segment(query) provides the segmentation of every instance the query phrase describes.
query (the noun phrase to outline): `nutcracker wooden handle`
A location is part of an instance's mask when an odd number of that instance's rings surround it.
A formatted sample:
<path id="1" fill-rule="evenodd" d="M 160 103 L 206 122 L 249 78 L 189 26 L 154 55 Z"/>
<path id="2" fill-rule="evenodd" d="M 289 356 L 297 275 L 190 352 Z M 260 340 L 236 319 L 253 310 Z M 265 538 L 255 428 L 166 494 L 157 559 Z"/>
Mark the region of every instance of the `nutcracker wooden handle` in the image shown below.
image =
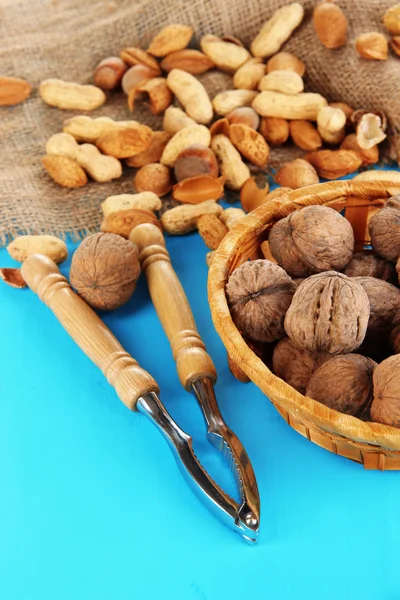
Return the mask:
<path id="1" fill-rule="evenodd" d="M 139 248 L 139 258 L 148 283 L 150 294 L 157 313 L 171 345 L 172 350 L 180 380 L 185 389 L 189 390 L 193 380 L 203 376 L 207 376 L 216 381 L 216 371 L 211 358 L 205 350 L 205 346 L 197 330 L 193 315 L 188 300 L 180 282 L 172 266 L 169 254 L 166 249 L 163 235 L 158 228 L 151 224 L 142 224 L 132 230 L 130 238 Z"/>
<path id="2" fill-rule="evenodd" d="M 151 392 L 158 393 L 159 389 L 155 381 L 123 348 L 116 338 L 92 309 L 87 305 L 83 299 L 73 292 L 67 280 L 60 272 L 56 264 L 50 259 L 41 255 L 33 255 L 26 259 L 22 266 L 21 271 L 26 283 L 53 312 L 64 328 L 85 353 L 101 370 L 109 382 L 115 389 L 122 402 L 131 410 L 135 410 L 136 404 L 139 398 L 146 393 Z"/>

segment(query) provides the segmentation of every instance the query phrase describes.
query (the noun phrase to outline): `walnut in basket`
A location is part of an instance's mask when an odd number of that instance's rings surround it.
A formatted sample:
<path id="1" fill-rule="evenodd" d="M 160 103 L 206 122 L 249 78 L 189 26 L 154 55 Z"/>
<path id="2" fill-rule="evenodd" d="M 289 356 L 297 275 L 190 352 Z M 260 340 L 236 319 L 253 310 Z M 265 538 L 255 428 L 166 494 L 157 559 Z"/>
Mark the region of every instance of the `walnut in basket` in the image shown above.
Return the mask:
<path id="1" fill-rule="evenodd" d="M 313 352 L 297 347 L 289 338 L 282 338 L 276 345 L 274 350 L 272 359 L 273 363 L 272 366 L 274 374 L 282 379 L 302 394 L 304 394 L 308 383 L 312 374 L 326 361 L 333 358 L 333 354 Z"/>
<path id="2" fill-rule="evenodd" d="M 284 317 L 293 297 L 296 287 L 293 281 L 281 267 L 265 259 L 260 259 L 244 263 L 232 273 L 226 286 L 226 293 L 233 321 L 243 335 L 253 340 L 264 342 L 271 342 L 284 336 Z"/>
<path id="3" fill-rule="evenodd" d="M 400 290 L 393 285 L 385 281 L 379 280 L 373 277 L 356 277 L 355 279 L 364 289 L 368 296 L 370 304 L 370 316 L 367 331 L 367 337 L 371 337 L 374 340 L 381 341 L 389 336 L 392 326 L 393 319 L 400 307 Z"/>
<path id="4" fill-rule="evenodd" d="M 371 238 L 371 244 L 376 253 L 386 259 L 392 262 L 396 262 L 400 256 L 400 195 L 389 198 L 385 203 L 384 206 L 371 220 L 369 226 L 369 231 Z"/>
<path id="5" fill-rule="evenodd" d="M 396 354 L 400 354 L 400 309 L 396 314 L 393 320 L 392 326 L 393 328 L 390 337 L 390 342 L 393 349 Z"/>
<path id="6" fill-rule="evenodd" d="M 355 279 L 334 271 L 329 271 L 308 277 L 297 289 L 286 315 L 284 325 L 286 333 L 296 345 L 309 351 L 328 352 L 334 354 L 340 354 L 350 352 L 359 347 L 365 336 L 370 313 L 370 307 L 367 293 Z"/>
<path id="7" fill-rule="evenodd" d="M 395 283 L 397 279 L 394 264 L 369 251 L 355 253 L 346 267 L 342 271 L 344 274 L 350 277 L 372 277 L 393 283 Z"/>
<path id="8" fill-rule="evenodd" d="M 271 229 L 269 236 L 269 243 L 272 254 L 280 266 L 294 277 L 306 277 L 311 274 L 332 270 L 341 270 L 347 265 L 353 255 L 354 247 L 354 237 L 353 230 L 349 222 L 335 210 L 331 208 L 317 205 L 301 209 L 278 221 Z"/>
<path id="9" fill-rule="evenodd" d="M 377 365 L 373 360 L 357 354 L 350 354 L 343 356 L 336 356 L 318 368 L 311 377 L 307 386 L 306 395 L 319 402 L 342 413 L 358 417 L 364 420 L 368 420 L 371 403 L 373 398 L 373 388 L 372 379 L 374 371 Z"/>
<path id="10" fill-rule="evenodd" d="M 373 401 L 371 407 L 371 420 L 400 428 L 400 354 L 396 354 L 386 359 L 376 368 L 373 376 L 374 394 Z"/>

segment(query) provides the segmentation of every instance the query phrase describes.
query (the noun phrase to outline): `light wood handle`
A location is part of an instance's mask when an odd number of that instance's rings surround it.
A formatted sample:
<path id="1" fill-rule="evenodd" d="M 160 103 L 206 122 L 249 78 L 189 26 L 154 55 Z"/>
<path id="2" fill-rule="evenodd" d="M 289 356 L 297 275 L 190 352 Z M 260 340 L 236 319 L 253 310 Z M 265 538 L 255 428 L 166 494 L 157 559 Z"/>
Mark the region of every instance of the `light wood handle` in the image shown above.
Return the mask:
<path id="1" fill-rule="evenodd" d="M 53 312 L 64 328 L 85 353 L 101 370 L 109 382 L 115 389 L 120 399 L 129 409 L 134 410 L 138 399 L 147 392 L 154 392 L 158 393 L 159 389 L 155 381 L 124 349 L 108 328 L 92 309 L 76 294 L 72 290 L 67 280 L 60 272 L 56 264 L 50 259 L 41 255 L 31 255 L 22 265 L 21 272 L 27 284 Z"/>
<path id="2" fill-rule="evenodd" d="M 216 378 L 216 371 L 211 358 L 205 350 L 205 346 L 197 330 L 193 315 L 188 300 L 180 282 L 172 266 L 170 257 L 165 245 L 164 237 L 158 228 L 151 224 L 142 224 L 132 230 L 130 238 L 139 248 L 139 259 L 147 280 L 151 298 L 170 343 L 181 383 L 188 391 L 193 380 L 201 376 L 209 376 L 214 382 Z"/>

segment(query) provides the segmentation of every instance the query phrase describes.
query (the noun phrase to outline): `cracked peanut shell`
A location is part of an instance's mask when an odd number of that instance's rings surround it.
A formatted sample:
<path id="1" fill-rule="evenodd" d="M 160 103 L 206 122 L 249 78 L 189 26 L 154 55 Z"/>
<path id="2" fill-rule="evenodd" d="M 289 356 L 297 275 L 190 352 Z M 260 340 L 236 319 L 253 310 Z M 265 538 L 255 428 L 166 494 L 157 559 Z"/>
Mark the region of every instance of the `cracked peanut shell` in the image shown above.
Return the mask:
<path id="1" fill-rule="evenodd" d="M 352 228 L 348 221 L 332 208 L 321 206 L 310 206 L 294 212 L 277 222 L 272 228 L 269 235 L 269 243 L 272 254 L 280 266 L 288 272 L 292 277 L 306 277 L 311 274 L 332 270 L 341 270 L 347 265 L 352 256 L 354 248 L 354 236 Z"/>
<path id="2" fill-rule="evenodd" d="M 296 288 L 295 284 L 283 269 L 277 265 L 265 259 L 261 259 L 244 263 L 232 273 L 226 286 L 226 293 L 233 321 L 243 335 L 253 340 L 264 342 L 271 342 L 284 336 L 284 318 Z"/>
<path id="3" fill-rule="evenodd" d="M 295 293 L 291 304 L 286 314 L 284 325 L 286 333 L 297 346 L 311 351 L 328 352 L 334 354 L 339 354 L 351 352 L 360 346 L 366 334 L 370 311 L 368 295 L 360 284 L 354 279 L 334 271 L 328 271 L 310 277 L 300 284 Z"/>

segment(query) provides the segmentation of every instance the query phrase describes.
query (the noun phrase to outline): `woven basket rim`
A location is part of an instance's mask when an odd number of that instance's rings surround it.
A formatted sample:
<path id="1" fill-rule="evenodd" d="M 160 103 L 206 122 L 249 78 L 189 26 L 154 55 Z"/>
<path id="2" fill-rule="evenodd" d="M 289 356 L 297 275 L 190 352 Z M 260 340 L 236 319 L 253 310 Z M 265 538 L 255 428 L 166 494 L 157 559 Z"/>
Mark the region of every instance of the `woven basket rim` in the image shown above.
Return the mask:
<path id="1" fill-rule="evenodd" d="M 225 287 L 236 251 L 253 237 L 261 235 L 272 216 L 279 210 L 282 214 L 279 219 L 304 206 L 315 204 L 322 205 L 335 200 L 344 200 L 349 196 L 359 196 L 368 200 L 388 197 L 400 193 L 400 183 L 389 181 L 359 181 L 346 180 L 319 184 L 292 191 L 286 195 L 263 205 L 250 213 L 227 234 L 214 255 L 208 277 L 208 294 L 212 317 L 216 329 L 232 359 L 237 362 L 250 379 L 274 402 L 299 417 L 311 421 L 327 432 L 367 445 L 390 450 L 400 450 L 400 429 L 373 422 L 365 422 L 330 408 L 300 393 L 271 372 L 256 354 L 247 345 L 232 320 L 225 293 Z M 316 201 L 303 203 L 304 197 L 311 197 Z"/>

